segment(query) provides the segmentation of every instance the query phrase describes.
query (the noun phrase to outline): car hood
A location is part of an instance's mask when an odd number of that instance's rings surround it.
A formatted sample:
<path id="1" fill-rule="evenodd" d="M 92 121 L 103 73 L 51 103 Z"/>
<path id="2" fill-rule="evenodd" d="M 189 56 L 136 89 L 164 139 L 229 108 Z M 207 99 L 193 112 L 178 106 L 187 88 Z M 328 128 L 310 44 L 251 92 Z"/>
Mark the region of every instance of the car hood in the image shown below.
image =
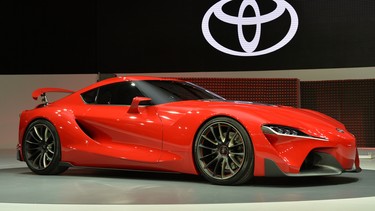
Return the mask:
<path id="1" fill-rule="evenodd" d="M 345 131 L 345 126 L 338 121 L 324 114 L 314 111 L 306 109 L 302 109 L 286 106 L 273 105 L 243 101 L 211 100 L 195 100 L 193 101 L 184 101 L 171 103 L 166 107 L 182 108 L 187 109 L 186 112 L 203 111 L 211 112 L 211 115 L 227 115 L 237 119 L 240 121 L 249 119 L 263 125 L 264 124 L 275 124 L 293 127 L 307 130 L 316 130 L 321 131 L 318 133 L 325 133 L 322 131 L 336 131 L 336 127 Z"/>
<path id="2" fill-rule="evenodd" d="M 344 127 L 344 125 L 338 121 L 322 113 L 313 110 L 297 108 L 289 106 L 275 105 L 259 103 L 255 102 L 239 101 L 222 101 L 218 102 L 235 109 L 245 110 L 249 112 L 253 112 L 267 121 L 285 122 L 293 125 L 298 124 L 303 125 L 307 124 L 332 126 L 339 127 Z M 212 106 L 217 106 L 219 105 L 214 105 L 212 101 L 211 102 Z"/>

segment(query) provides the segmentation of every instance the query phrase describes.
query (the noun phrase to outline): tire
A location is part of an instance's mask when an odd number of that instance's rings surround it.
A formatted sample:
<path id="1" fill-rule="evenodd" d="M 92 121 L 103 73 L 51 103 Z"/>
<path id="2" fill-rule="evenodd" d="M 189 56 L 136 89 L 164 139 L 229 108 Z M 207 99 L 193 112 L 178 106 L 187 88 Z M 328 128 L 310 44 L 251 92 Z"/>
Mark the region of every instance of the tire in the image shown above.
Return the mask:
<path id="1" fill-rule="evenodd" d="M 49 121 L 45 120 L 36 120 L 29 125 L 24 136 L 22 147 L 23 152 L 23 156 L 26 163 L 30 170 L 37 174 L 44 175 L 51 175 L 58 174 L 62 173 L 69 168 L 65 166 L 59 166 L 61 158 L 61 149 L 60 140 L 57 132 L 55 128 Z"/>
<path id="2" fill-rule="evenodd" d="M 254 154 L 251 140 L 246 130 L 240 123 L 233 119 L 226 117 L 218 117 L 210 120 L 201 127 L 196 136 L 195 140 L 193 153 L 195 165 L 199 172 L 205 179 L 214 184 L 223 185 L 238 185 L 248 182 L 253 177 L 254 165 Z"/>

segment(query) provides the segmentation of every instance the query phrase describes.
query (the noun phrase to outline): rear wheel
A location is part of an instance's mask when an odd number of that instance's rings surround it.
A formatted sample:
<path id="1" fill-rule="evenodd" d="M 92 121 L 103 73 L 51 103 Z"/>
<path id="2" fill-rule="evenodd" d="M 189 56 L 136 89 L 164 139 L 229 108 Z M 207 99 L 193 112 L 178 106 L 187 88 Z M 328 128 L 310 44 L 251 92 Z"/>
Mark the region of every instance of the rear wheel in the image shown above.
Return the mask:
<path id="1" fill-rule="evenodd" d="M 30 169 L 34 172 L 38 174 L 46 175 L 53 174 L 59 174 L 67 170 L 69 168 L 64 166 L 59 166 L 61 158 L 61 149 L 59 137 L 55 128 L 49 121 L 43 120 L 36 120 L 30 124 L 26 131 L 23 141 L 23 153 L 24 159 Z"/>
<path id="2" fill-rule="evenodd" d="M 233 119 L 226 117 L 218 117 L 209 121 L 201 127 L 196 137 L 194 147 L 194 158 L 195 164 L 202 176 L 212 183 L 222 185 L 236 185 L 245 183 L 253 177 L 253 165 L 254 155 L 251 140 L 245 128 L 238 122 Z"/>

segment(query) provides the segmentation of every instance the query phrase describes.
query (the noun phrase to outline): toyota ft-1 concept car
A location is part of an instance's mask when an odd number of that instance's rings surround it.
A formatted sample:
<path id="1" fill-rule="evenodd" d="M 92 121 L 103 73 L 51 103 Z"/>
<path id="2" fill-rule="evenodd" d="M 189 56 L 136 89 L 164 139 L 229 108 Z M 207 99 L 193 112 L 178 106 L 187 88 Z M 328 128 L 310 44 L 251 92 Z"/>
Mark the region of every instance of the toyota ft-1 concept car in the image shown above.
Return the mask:
<path id="1" fill-rule="evenodd" d="M 109 78 L 75 92 L 69 90 L 56 88 L 42 88 L 31 93 L 34 99 L 41 98 L 43 103 L 31 110 L 23 111 L 20 117 L 18 151 L 18 160 L 25 161 L 30 169 L 37 174 L 59 174 L 73 166 L 176 172 L 190 174 L 201 175 L 211 183 L 225 185 L 232 185 L 245 183 L 255 176 L 308 176 L 337 175 L 343 172 L 360 172 L 359 161 L 355 137 L 339 122 L 325 115 L 311 110 L 282 106 L 239 101 L 230 101 L 201 87 L 188 82 L 174 79 L 135 76 Z M 50 104 L 45 97 L 47 92 L 66 92 L 70 94 Z"/>

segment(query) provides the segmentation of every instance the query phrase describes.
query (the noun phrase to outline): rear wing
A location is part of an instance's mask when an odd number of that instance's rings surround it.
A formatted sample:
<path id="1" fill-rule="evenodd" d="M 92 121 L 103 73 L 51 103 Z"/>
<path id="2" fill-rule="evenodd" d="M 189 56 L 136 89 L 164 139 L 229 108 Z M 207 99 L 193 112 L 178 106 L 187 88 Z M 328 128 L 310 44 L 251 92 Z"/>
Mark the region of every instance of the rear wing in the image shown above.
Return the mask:
<path id="1" fill-rule="evenodd" d="M 48 100 L 46 96 L 46 93 L 51 92 L 69 93 L 74 93 L 74 91 L 66 89 L 56 88 L 42 88 L 35 90 L 32 94 L 32 98 L 35 100 L 37 100 L 39 96 L 40 96 L 44 105 L 48 104 Z"/>

